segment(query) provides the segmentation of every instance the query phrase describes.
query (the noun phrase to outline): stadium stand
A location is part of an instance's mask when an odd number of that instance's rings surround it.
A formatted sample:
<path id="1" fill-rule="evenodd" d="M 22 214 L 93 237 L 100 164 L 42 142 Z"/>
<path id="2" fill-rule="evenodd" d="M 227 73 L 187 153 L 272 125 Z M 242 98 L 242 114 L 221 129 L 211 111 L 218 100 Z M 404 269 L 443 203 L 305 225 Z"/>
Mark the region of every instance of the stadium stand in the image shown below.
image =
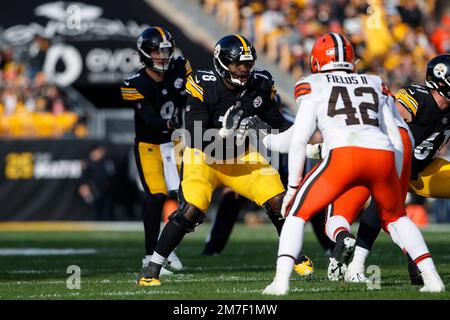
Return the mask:
<path id="1" fill-rule="evenodd" d="M 317 36 L 328 31 L 341 32 L 346 34 L 354 45 L 360 62 L 356 65 L 361 72 L 374 72 L 383 77 L 394 91 L 407 83 L 423 80 L 423 71 L 427 61 L 436 54 L 450 52 L 450 13 L 448 7 L 445 11 L 445 1 L 434 0 L 430 1 L 386 1 L 374 0 L 370 1 L 354 0 L 322 1 L 300 0 L 229 0 L 225 1 L 203 0 L 202 4 L 204 11 L 216 15 L 218 22 L 233 31 L 239 31 L 253 40 L 259 50 L 263 49 L 269 59 L 277 63 L 282 70 L 291 73 L 296 79 L 309 71 L 308 53 Z"/>
<path id="2" fill-rule="evenodd" d="M 0 54 L 0 137 L 5 138 L 48 138 L 61 137 L 66 134 L 72 134 L 77 137 L 84 137 L 87 133 L 85 125 L 79 120 L 83 120 L 69 106 L 63 93 L 57 86 L 48 82 L 42 69 L 43 62 L 36 59 L 29 59 L 30 63 L 26 65 L 14 56 L 13 48 L 5 48 Z M 45 44 L 46 40 L 39 37 L 39 41 Z M 38 51 L 32 58 L 41 56 Z M 32 45 L 29 50 L 34 50 Z"/>

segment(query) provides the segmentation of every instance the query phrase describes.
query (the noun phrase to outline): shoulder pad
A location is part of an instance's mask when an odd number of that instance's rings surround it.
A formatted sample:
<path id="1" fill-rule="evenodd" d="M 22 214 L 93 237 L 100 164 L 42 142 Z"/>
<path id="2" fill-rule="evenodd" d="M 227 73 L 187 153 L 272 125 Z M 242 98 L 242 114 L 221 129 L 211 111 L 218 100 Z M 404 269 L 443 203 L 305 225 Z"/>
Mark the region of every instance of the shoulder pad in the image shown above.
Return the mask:
<path id="1" fill-rule="evenodd" d="M 212 76 L 217 80 L 215 76 L 210 74 L 211 73 L 206 73 L 202 71 L 196 71 L 194 72 L 188 76 L 186 84 L 186 92 L 194 98 L 196 98 L 203 102 L 204 100 L 204 89 L 208 84 L 208 80 L 204 80 L 204 76 Z"/>
<path id="2" fill-rule="evenodd" d="M 178 57 L 174 59 L 174 67 L 177 73 L 178 71 L 182 73 L 186 76 L 190 75 L 192 72 L 192 68 L 190 62 L 185 58 L 181 56 L 178 56 Z"/>
<path id="3" fill-rule="evenodd" d="M 272 97 L 272 99 L 276 92 L 274 84 L 274 80 L 271 74 L 266 70 L 260 69 L 256 69 L 253 73 L 253 80 L 251 85 L 250 86 L 258 89 L 258 91 L 270 93 L 271 97 Z"/>
<path id="4" fill-rule="evenodd" d="M 417 112 L 419 105 L 416 88 L 412 86 L 408 86 L 396 92 L 395 96 L 397 100 L 402 106 L 406 108 L 408 112 L 415 116 Z"/>
<path id="5" fill-rule="evenodd" d="M 310 77 L 302 77 L 297 81 L 295 85 L 294 94 L 295 100 L 300 97 L 310 94 L 312 91 L 311 81 Z"/>
<path id="6" fill-rule="evenodd" d="M 121 94 L 123 99 L 129 101 L 144 99 L 144 96 L 138 91 L 137 78 L 138 80 L 141 74 L 141 69 L 136 73 L 130 76 L 125 80 L 121 83 Z"/>

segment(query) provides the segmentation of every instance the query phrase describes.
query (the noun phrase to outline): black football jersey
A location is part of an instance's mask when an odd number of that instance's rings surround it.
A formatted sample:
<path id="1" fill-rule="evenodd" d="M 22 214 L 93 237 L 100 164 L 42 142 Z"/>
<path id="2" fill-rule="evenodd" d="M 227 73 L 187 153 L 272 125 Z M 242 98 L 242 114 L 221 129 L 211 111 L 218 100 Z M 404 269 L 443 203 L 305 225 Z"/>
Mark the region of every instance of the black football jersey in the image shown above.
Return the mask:
<path id="1" fill-rule="evenodd" d="M 412 173 L 411 178 L 415 180 L 418 178 L 418 174 L 431 162 L 441 147 L 445 145 L 449 140 L 450 134 L 450 109 L 442 110 L 439 107 L 427 87 L 414 84 L 397 91 L 396 95 L 397 101 L 411 114 L 412 120 L 408 125 L 415 140 L 415 147 L 412 162 Z"/>
<path id="2" fill-rule="evenodd" d="M 186 88 L 188 95 L 185 119 L 185 126 L 191 137 L 196 137 L 194 129 L 194 122 L 197 122 L 196 126 L 196 130 L 202 130 L 202 133 L 211 128 L 220 129 L 222 126 L 223 118 L 228 109 L 234 105 L 239 104 L 243 111 L 240 120 L 253 115 L 257 115 L 272 127 L 283 131 L 290 127 L 290 123 L 286 121 L 279 111 L 278 106 L 274 98 L 276 93 L 273 79 L 270 73 L 265 70 L 256 69 L 252 74 L 248 84 L 244 87 L 231 90 L 226 87 L 222 79 L 215 70 L 200 71 L 195 71 L 192 75 L 188 77 Z M 206 138 L 198 142 L 198 138 L 191 138 L 186 141 L 188 146 L 205 149 L 214 139 L 208 142 Z M 227 148 L 234 148 L 236 155 L 240 155 L 236 148 L 235 142 L 226 141 L 225 143 Z M 216 160 L 222 157 L 215 156 Z"/>
<path id="3" fill-rule="evenodd" d="M 181 117 L 181 109 L 185 107 L 187 95 L 185 90 L 186 78 L 192 71 L 189 61 L 181 57 L 179 57 L 173 61 L 173 66 L 165 74 L 163 82 L 155 82 L 147 73 L 144 67 L 121 83 L 121 94 L 128 107 L 133 107 L 135 112 L 134 115 L 135 125 L 136 141 L 157 144 L 165 143 L 171 141 L 172 130 L 168 130 L 167 122 L 173 115 Z"/>

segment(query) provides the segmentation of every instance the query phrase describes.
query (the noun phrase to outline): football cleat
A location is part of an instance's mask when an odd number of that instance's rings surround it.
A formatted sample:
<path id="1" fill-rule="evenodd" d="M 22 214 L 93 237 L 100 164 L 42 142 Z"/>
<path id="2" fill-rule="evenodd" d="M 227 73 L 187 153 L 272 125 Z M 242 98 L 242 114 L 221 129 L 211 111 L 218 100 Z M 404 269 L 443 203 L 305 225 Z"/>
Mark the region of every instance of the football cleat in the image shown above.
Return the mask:
<path id="1" fill-rule="evenodd" d="M 407 255 L 408 261 L 408 271 L 410 279 L 412 285 L 424 285 L 424 283 L 419 270 L 415 262 L 411 259 L 409 255 Z"/>
<path id="2" fill-rule="evenodd" d="M 297 262 L 298 263 L 294 265 L 294 270 L 298 275 L 303 276 L 307 276 L 311 275 L 314 271 L 314 266 L 312 260 L 308 257 L 303 255 L 298 258 Z"/>
<path id="3" fill-rule="evenodd" d="M 436 270 L 430 270 L 422 272 L 422 277 L 425 285 L 420 290 L 420 292 L 444 292 L 445 290 L 445 286 Z"/>
<path id="4" fill-rule="evenodd" d="M 347 266 L 347 268 L 344 275 L 344 281 L 350 283 L 367 283 L 368 279 L 367 278 L 364 274 L 364 265 L 359 264 L 352 262 Z"/>
<path id="5" fill-rule="evenodd" d="M 145 256 L 143 260 L 142 261 L 142 269 L 144 270 L 149 264 L 151 260 L 151 256 Z M 173 272 L 169 270 L 164 267 L 162 267 L 160 271 L 160 275 L 167 275 L 165 276 L 173 275 Z M 174 268 L 172 268 L 176 270 L 178 269 Z"/>
<path id="6" fill-rule="evenodd" d="M 139 279 L 138 284 L 138 285 L 143 286 L 159 286 L 161 285 L 161 281 L 159 279 L 153 278 L 147 278 L 143 277 Z"/>
<path id="7" fill-rule="evenodd" d="M 267 295 L 276 295 L 278 296 L 287 294 L 289 290 L 289 285 L 283 285 L 275 280 L 263 290 L 262 294 Z"/>
<path id="8" fill-rule="evenodd" d="M 178 257 L 173 250 L 172 253 L 168 256 L 167 260 L 167 264 L 166 266 L 171 269 L 176 270 L 178 271 L 183 269 L 183 265 Z"/>
<path id="9" fill-rule="evenodd" d="M 343 238 L 336 242 L 336 245 L 330 257 L 330 262 L 328 268 L 328 276 L 329 280 L 334 281 L 343 280 L 347 269 L 347 266 L 353 254 L 356 244 L 356 240 L 351 233 L 347 232 L 347 236 L 343 237 Z"/>

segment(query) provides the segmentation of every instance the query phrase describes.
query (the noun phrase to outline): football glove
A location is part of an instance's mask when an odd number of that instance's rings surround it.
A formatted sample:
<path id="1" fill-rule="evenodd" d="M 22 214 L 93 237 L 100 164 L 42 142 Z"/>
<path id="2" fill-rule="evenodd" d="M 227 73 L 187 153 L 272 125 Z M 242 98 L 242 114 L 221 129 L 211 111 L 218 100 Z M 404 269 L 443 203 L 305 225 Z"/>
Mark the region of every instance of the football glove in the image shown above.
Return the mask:
<path id="1" fill-rule="evenodd" d="M 268 135 L 272 127 L 266 123 L 262 120 L 256 115 L 247 117 L 242 120 L 237 131 L 237 143 L 244 141 L 245 137 L 252 135 L 257 139 L 259 138 L 264 139 L 264 137 Z"/>
<path id="2" fill-rule="evenodd" d="M 283 199 L 281 210 L 281 216 L 282 214 L 283 218 L 286 218 L 286 216 L 289 212 L 291 208 L 293 201 L 298 190 L 299 186 L 288 186 L 287 190 Z"/>
<path id="3" fill-rule="evenodd" d="M 240 101 L 237 101 L 235 105 L 231 106 L 226 112 L 224 116 L 223 115 L 222 127 L 219 131 L 219 135 L 221 138 L 225 138 L 230 136 L 233 135 L 238 128 L 243 112 Z"/>
<path id="4" fill-rule="evenodd" d="M 316 144 L 307 144 L 306 149 L 306 154 L 307 158 L 312 159 L 321 159 L 322 148 L 322 144 L 320 143 Z"/>

